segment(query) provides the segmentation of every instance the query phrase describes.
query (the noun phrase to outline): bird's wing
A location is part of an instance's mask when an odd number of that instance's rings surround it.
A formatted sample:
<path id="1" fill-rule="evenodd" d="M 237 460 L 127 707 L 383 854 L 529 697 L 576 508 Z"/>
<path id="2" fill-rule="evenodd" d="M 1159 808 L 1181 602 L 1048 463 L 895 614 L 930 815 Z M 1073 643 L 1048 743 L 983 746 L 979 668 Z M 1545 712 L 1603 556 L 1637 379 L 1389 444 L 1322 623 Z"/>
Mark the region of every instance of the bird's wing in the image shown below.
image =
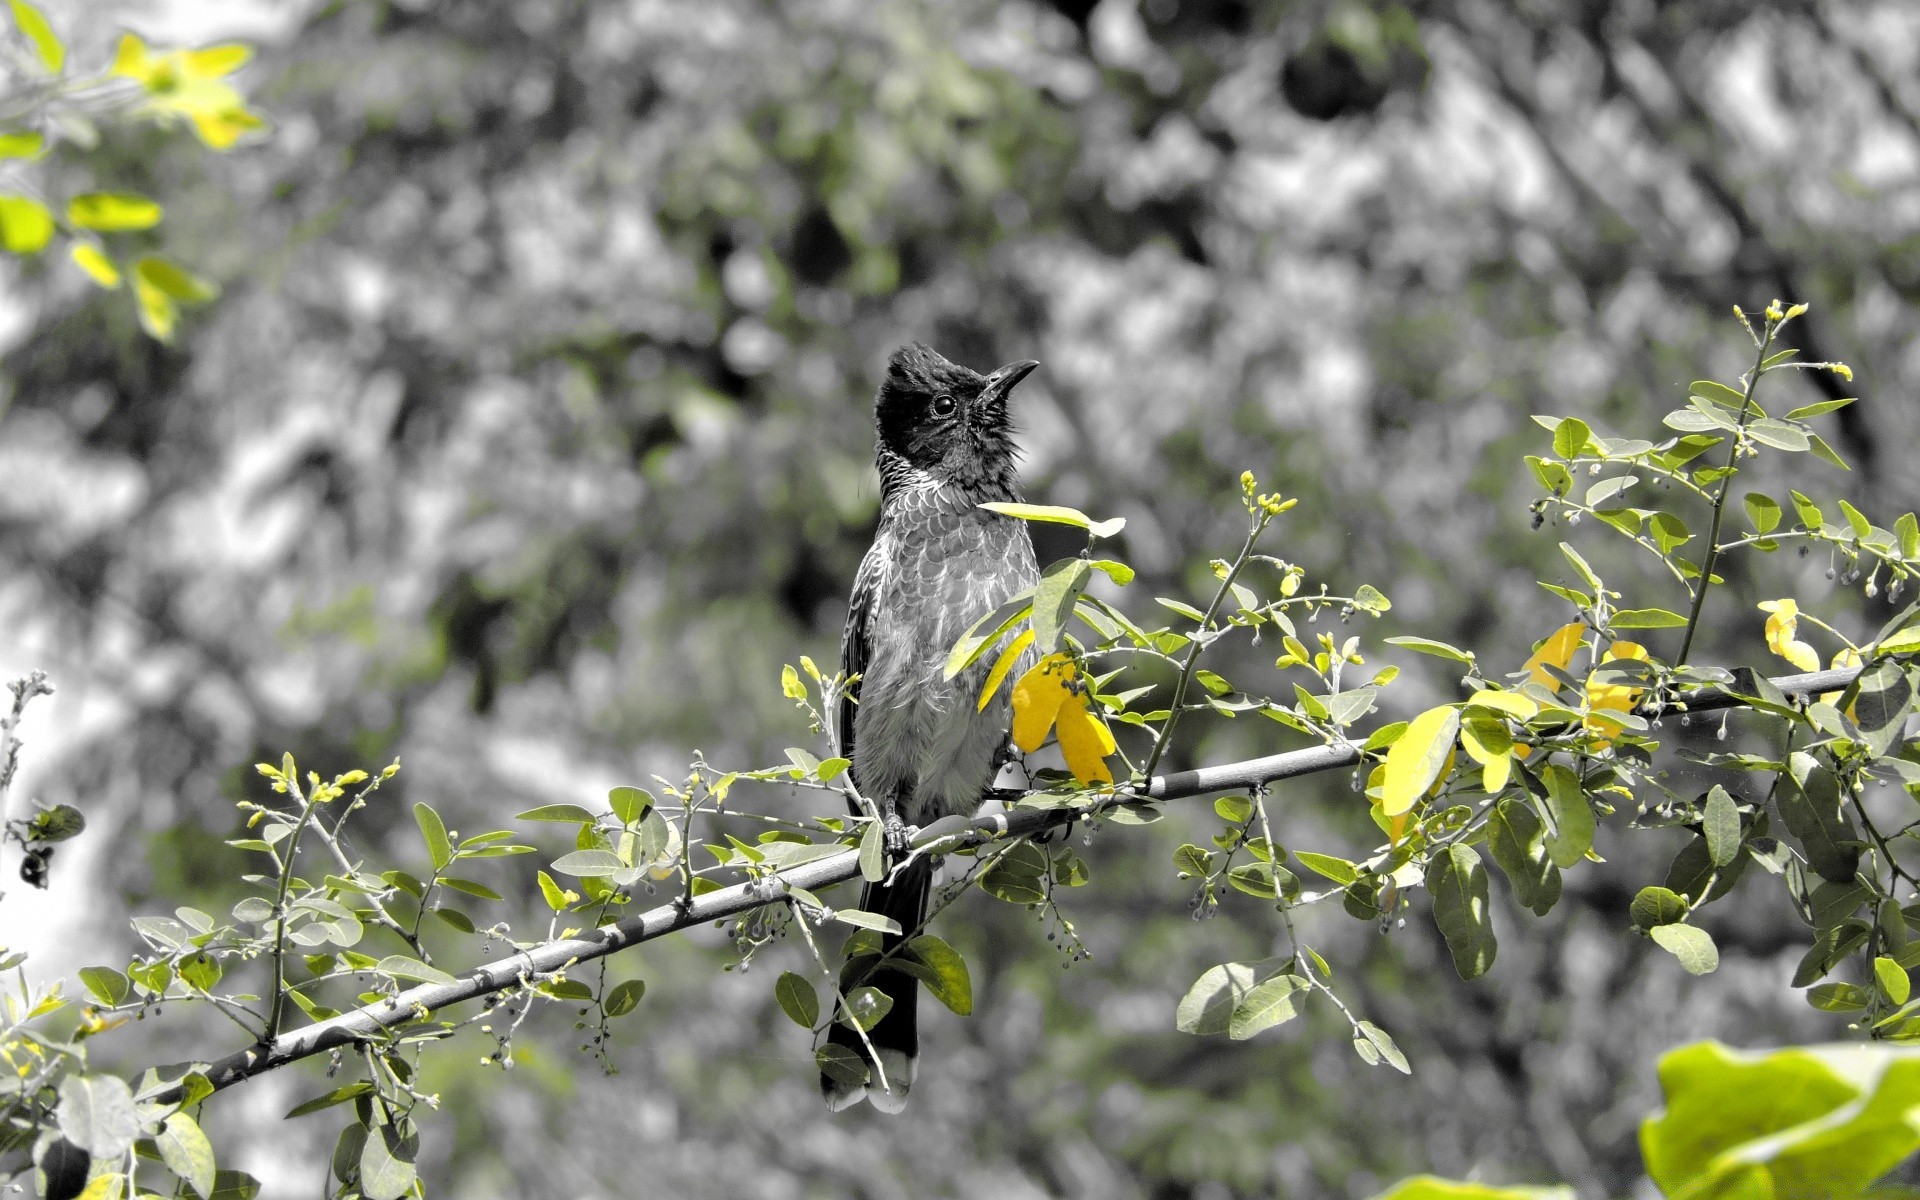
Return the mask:
<path id="1" fill-rule="evenodd" d="M 862 560 L 857 573 L 843 634 L 841 664 L 842 669 L 849 677 L 864 674 L 871 659 L 872 613 L 879 596 L 885 560 L 877 540 Z M 852 761 L 855 756 L 855 722 L 860 686 L 858 679 L 847 684 L 840 698 L 835 722 L 839 756 Z M 860 784 L 856 773 L 855 784 Z"/>

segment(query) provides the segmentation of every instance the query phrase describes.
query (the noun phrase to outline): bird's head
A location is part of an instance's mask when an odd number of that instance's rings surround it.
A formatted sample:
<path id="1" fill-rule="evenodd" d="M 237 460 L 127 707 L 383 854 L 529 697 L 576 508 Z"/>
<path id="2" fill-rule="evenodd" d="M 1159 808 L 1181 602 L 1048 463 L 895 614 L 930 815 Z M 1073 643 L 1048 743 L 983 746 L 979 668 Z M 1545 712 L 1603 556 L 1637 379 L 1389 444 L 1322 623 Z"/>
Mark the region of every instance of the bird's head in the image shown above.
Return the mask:
<path id="1" fill-rule="evenodd" d="M 885 488 L 892 491 L 915 474 L 974 490 L 1011 491 L 1015 450 L 1007 400 L 1013 387 L 1040 364 L 1032 361 L 1013 362 L 985 376 L 959 365 L 916 342 L 893 352 L 876 399 L 877 455 Z"/>

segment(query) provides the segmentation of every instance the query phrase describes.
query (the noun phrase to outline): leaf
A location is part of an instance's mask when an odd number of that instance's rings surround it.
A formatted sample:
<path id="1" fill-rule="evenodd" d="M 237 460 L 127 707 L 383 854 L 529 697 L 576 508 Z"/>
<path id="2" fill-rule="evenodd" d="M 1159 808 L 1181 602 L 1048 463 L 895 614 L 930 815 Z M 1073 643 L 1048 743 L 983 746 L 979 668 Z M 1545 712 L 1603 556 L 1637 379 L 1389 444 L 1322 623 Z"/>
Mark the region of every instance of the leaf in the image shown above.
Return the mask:
<path id="1" fill-rule="evenodd" d="M 1297 975 L 1281 973 L 1255 986 L 1234 1006 L 1229 1019 L 1227 1032 L 1232 1040 L 1246 1040 L 1267 1029 L 1291 1019 L 1300 1012 L 1296 999 L 1301 992 L 1310 990 L 1309 982 Z"/>
<path id="2" fill-rule="evenodd" d="M 616 818 L 623 824 L 632 825 L 641 821 L 654 806 L 654 797 L 644 789 L 625 785 L 612 788 L 608 794 L 609 805 Z M 560 805 L 551 807 L 571 808 L 575 806 Z M 526 814 L 522 814 L 522 819 L 526 819 Z"/>
<path id="3" fill-rule="evenodd" d="M 111 290 L 121 286 L 122 276 L 112 260 L 97 246 L 89 242 L 76 241 L 71 244 L 69 253 L 72 261 L 100 287 Z"/>
<path id="4" fill-rule="evenodd" d="M 1176 1013 L 1176 1028 L 1182 1032 L 1198 1035 L 1229 1033 L 1234 1014 L 1241 1002 L 1249 996 L 1259 981 L 1272 972 L 1277 963 L 1269 960 L 1262 963 L 1227 963 L 1210 968 L 1192 985 L 1179 1003 Z"/>
<path id="5" fill-rule="evenodd" d="M 974 623 L 958 640 L 951 651 L 943 670 L 944 679 L 952 679 L 978 659 L 1017 622 L 1028 615 L 1031 609 L 1033 589 L 1026 589 Z"/>
<path id="6" fill-rule="evenodd" d="M 455 976 L 412 957 L 397 954 L 383 957 L 373 969 L 377 972 L 401 979 L 409 979 L 424 983 L 445 984 L 456 982 Z"/>
<path id="7" fill-rule="evenodd" d="M 1369 584 L 1363 584 L 1355 591 L 1354 604 L 1357 609 L 1377 615 L 1387 612 L 1391 609 L 1391 601 L 1376 588 Z"/>
<path id="8" fill-rule="evenodd" d="M 1671 513 L 1661 511 L 1653 514 L 1649 519 L 1649 530 L 1662 555 L 1668 554 L 1692 538 L 1692 534 L 1682 519 Z"/>
<path id="9" fill-rule="evenodd" d="M 1508 877 L 1518 903 L 1543 917 L 1560 899 L 1562 884 L 1559 869 L 1547 856 L 1544 842 L 1545 826 L 1530 804 L 1522 800 L 1508 799 L 1500 802 L 1488 819 L 1489 849 L 1496 863 Z"/>
<path id="10" fill-rule="evenodd" d="M 250 1175 L 239 1170 L 223 1169 L 216 1173 L 213 1193 L 207 1200 L 255 1200 L 261 1189 L 260 1183 Z"/>
<path id="11" fill-rule="evenodd" d="M 638 1006 L 646 991 L 645 981 L 636 979 L 623 981 L 608 990 L 602 1004 L 602 1010 L 605 1016 L 612 1018 L 623 1016 L 633 1011 Z"/>
<path id="12" fill-rule="evenodd" d="M 417 1136 L 403 1136 L 392 1125 L 382 1125 L 368 1130 L 359 1161 L 360 1191 L 365 1200 L 398 1200 L 412 1190 L 417 1178 L 414 1160 L 417 1153 Z"/>
<path id="13" fill-rule="evenodd" d="M 90 994 L 106 1006 L 110 1007 L 119 1005 L 130 992 L 131 985 L 127 976 L 115 969 L 103 966 L 81 968 L 79 978 Z"/>
<path id="14" fill-rule="evenodd" d="M 853 909 L 834 909 L 833 919 L 858 928 L 873 930 L 888 934 L 899 935 L 903 932 L 897 921 L 879 914 Z"/>
<path id="15" fill-rule="evenodd" d="M 1474 1182 L 1459 1182 L 1421 1174 L 1404 1180 L 1394 1187 L 1375 1196 L 1372 1200 L 1576 1200 L 1575 1190 L 1570 1187 L 1503 1187 Z"/>
<path id="16" fill-rule="evenodd" d="M 1731 863 L 1739 852 L 1741 841 L 1741 824 L 1736 805 L 1724 788 L 1716 784 L 1709 790 L 1704 814 L 1703 829 L 1708 855 L 1714 866 L 1724 867 Z"/>
<path id="17" fill-rule="evenodd" d="M 445 867 L 452 861 L 452 850 L 444 824 L 435 810 L 424 802 L 416 802 L 413 808 L 415 819 L 422 835 L 433 866 L 437 871 Z"/>
<path id="18" fill-rule="evenodd" d="M 584 878 L 605 877 L 615 875 L 628 867 L 615 852 L 599 849 L 576 850 L 551 862 L 552 869 L 558 872 Z"/>
<path id="19" fill-rule="evenodd" d="M 1857 871 L 1861 845 L 1850 817 L 1841 812 L 1838 783 L 1830 770 L 1818 765 L 1806 773 L 1804 782 L 1797 781 L 1791 772 L 1779 775 L 1775 789 L 1775 804 L 1785 824 L 1804 850 L 1808 862 L 1823 879 L 1838 883 L 1851 883 Z"/>
<path id="20" fill-rule="evenodd" d="M 37 132 L 27 131 L 11 131 L 0 134 L 0 160 L 20 158 L 25 159 L 37 158 L 43 152 L 45 147 L 43 135 Z"/>
<path id="21" fill-rule="evenodd" d="M 1853 404 L 1857 398 L 1847 397 L 1822 401 L 1796 408 L 1785 414 L 1787 420 L 1798 420 L 1828 414 Z"/>
<path id="22" fill-rule="evenodd" d="M 871 1031 L 893 1007 L 892 997 L 874 986 L 863 986 L 856 989 L 846 997 L 844 1008 L 838 1018 L 842 1023 L 852 1025 L 864 1031 Z"/>
<path id="23" fill-rule="evenodd" d="M 560 803 L 541 806 L 518 813 L 514 819 L 534 822 L 577 823 L 591 824 L 597 820 L 596 816 L 582 806 L 566 803 Z"/>
<path id="24" fill-rule="evenodd" d="M 1546 843 L 1549 855 L 1556 866 L 1567 868 L 1580 861 L 1592 845 L 1595 831 L 1595 818 L 1578 776 L 1570 769 L 1559 764 L 1550 764 L 1540 772 L 1547 791 L 1546 803 L 1551 824 Z"/>
<path id="25" fill-rule="evenodd" d="M 192 274 L 167 259 L 155 256 L 145 256 L 135 262 L 136 277 L 172 300 L 187 304 L 205 303 L 217 297 L 219 290 L 215 285 Z"/>
<path id="26" fill-rule="evenodd" d="M 828 1043 L 819 1047 L 815 1053 L 816 1066 L 824 1075 L 844 1085 L 855 1086 L 867 1083 L 871 1077 L 870 1071 L 863 1057 L 846 1046 L 833 1043 Z"/>
<path id="27" fill-rule="evenodd" d="M 501 895 L 489 887 L 476 881 L 448 876 L 443 876 L 440 880 L 441 885 L 456 891 L 483 899 L 497 901 L 504 899 Z"/>
<path id="28" fill-rule="evenodd" d="M 1035 630 L 1031 628 L 1023 631 L 1003 649 L 993 665 L 983 685 L 976 704 L 976 711 L 984 711 L 1013 667 L 1018 663 L 1021 657 L 1036 640 Z"/>
<path id="29" fill-rule="evenodd" d="M 1115 518 L 1103 521 L 1096 521 L 1080 511 L 1069 507 L 1006 502 L 988 502 L 979 504 L 980 508 L 1023 520 L 1064 524 L 1086 529 L 1093 538 L 1112 537 L 1125 526 L 1125 518 Z"/>
<path id="30" fill-rule="evenodd" d="M 1675 956 L 1686 971 L 1694 975 L 1708 974 L 1716 969 L 1719 961 L 1716 947 L 1710 935 L 1696 926 L 1678 923 L 1656 925 L 1650 932 L 1652 939 L 1664 949 Z"/>
<path id="31" fill-rule="evenodd" d="M 333 1107 L 373 1091 L 372 1083 L 362 1080 L 337 1087 L 322 1095 L 298 1104 L 286 1113 L 284 1119 L 292 1119 Z"/>
<path id="32" fill-rule="evenodd" d="M 885 834 L 883 821 L 869 821 L 861 837 L 859 849 L 859 864 L 862 877 L 869 882 L 877 882 L 885 878 L 887 871 L 885 848 Z"/>
<path id="33" fill-rule="evenodd" d="M 1591 428 L 1578 418 L 1568 417 L 1562 419 L 1554 431 L 1553 446 L 1556 455 L 1565 460 L 1573 460 L 1583 453 L 1591 439 Z"/>
<path id="34" fill-rule="evenodd" d="M 1135 577 L 1134 568 L 1125 563 L 1112 560 L 1097 559 L 1090 562 L 1090 566 L 1106 575 L 1112 582 L 1119 586 L 1127 586 Z"/>
<path id="35" fill-rule="evenodd" d="M 1411 636 L 1396 636 L 1385 639 L 1385 643 L 1416 651 L 1420 653 L 1448 659 L 1464 664 L 1472 664 L 1475 660 L 1471 652 L 1460 649 L 1446 643 L 1426 638 Z"/>
<path id="36" fill-rule="evenodd" d="M 816 991 L 811 982 L 794 972 L 786 971 L 778 978 L 774 989 L 776 1001 L 783 1012 L 795 1023 L 811 1031 L 818 1022 L 819 1004 Z"/>
<path id="37" fill-rule="evenodd" d="M 1749 492 L 1744 498 L 1743 503 L 1749 520 L 1757 534 L 1767 534 L 1777 527 L 1781 519 L 1782 511 L 1779 503 L 1763 493 Z"/>
<path id="38" fill-rule="evenodd" d="M 1610 625 L 1618 629 L 1634 629 L 1680 627 L 1687 623 L 1686 618 L 1667 610 L 1650 608 L 1620 610 L 1613 614 Z"/>
<path id="39" fill-rule="evenodd" d="M 1063 757 L 1076 779 L 1083 785 L 1110 784 L 1114 781 L 1104 759 L 1116 751 L 1116 743 L 1104 720 L 1088 710 L 1084 696 L 1069 693 L 1062 703 L 1057 714 L 1056 734 Z"/>
<path id="40" fill-rule="evenodd" d="M 102 232 L 116 232 L 148 229 L 158 224 L 163 216 L 163 209 L 159 204 L 144 196 L 132 193 L 91 192 L 77 195 L 68 202 L 67 217 L 69 223 L 79 227 Z"/>
<path id="41" fill-rule="evenodd" d="M 1358 879 L 1358 873 L 1353 864 L 1343 859 L 1308 851 L 1297 851 L 1294 856 L 1309 869 L 1342 886 L 1350 885 Z"/>
<path id="42" fill-rule="evenodd" d="M 216 1170 L 214 1151 L 208 1139 L 193 1118 L 183 1111 L 177 1111 L 168 1117 L 155 1140 L 166 1167 L 204 1197 L 213 1193 Z"/>
<path id="43" fill-rule="evenodd" d="M 913 959 L 927 968 L 931 977 L 921 976 L 922 982 L 931 995 L 959 1017 L 971 1015 L 973 1007 L 970 973 L 964 958 L 948 943 L 934 935 L 919 935 L 906 943 L 906 951 Z"/>
<path id="44" fill-rule="evenodd" d="M 1355 1048 L 1363 1041 L 1372 1046 L 1378 1055 L 1403 1074 L 1411 1074 L 1410 1064 L 1391 1036 L 1370 1021 L 1360 1021 L 1356 1027 Z"/>
<path id="45" fill-rule="evenodd" d="M 1631 920 L 1637 928 L 1649 931 L 1656 927 L 1682 920 L 1688 912 L 1689 906 L 1685 898 L 1669 888 L 1657 886 L 1641 888 L 1630 905 Z"/>
<path id="46" fill-rule="evenodd" d="M 0 247 L 14 254 L 25 255 L 36 253 L 48 244 L 54 231 L 54 223 L 51 214 L 44 204 L 28 197 L 16 195 L 0 195 Z"/>
<path id="47" fill-rule="evenodd" d="M 127 1152 L 139 1131 L 140 1122 L 128 1084 L 116 1077 L 101 1075 L 70 1075 L 59 1083 L 56 1116 L 59 1127 L 65 1138 L 97 1159 L 115 1159 Z"/>
<path id="48" fill-rule="evenodd" d="M 1043 654 L 1050 654 L 1059 648 L 1061 636 L 1071 617 L 1075 604 L 1090 580 L 1092 571 L 1086 559 L 1075 558 L 1058 561 L 1048 567 L 1035 587 L 1030 620 L 1036 648 Z"/>
<path id="49" fill-rule="evenodd" d="M 1476 851 L 1471 846 L 1455 843 L 1433 858 L 1427 869 L 1425 883 L 1432 897 L 1434 920 L 1447 942 L 1458 974 L 1467 981 L 1480 977 L 1492 966 L 1497 953 L 1497 943 L 1491 924 L 1487 875 Z"/>
<path id="50" fill-rule="evenodd" d="M 1738 411 L 1746 407 L 1749 398 L 1744 393 L 1719 382 L 1710 380 L 1693 381 L 1689 386 L 1689 395 L 1699 397 L 1711 403 Z"/>
<path id="51" fill-rule="evenodd" d="M 1439 706 L 1422 713 L 1411 721 L 1407 729 L 1388 751 L 1381 795 L 1381 809 L 1389 818 L 1406 812 L 1440 777 L 1453 748 L 1459 725 L 1459 711 L 1452 706 Z"/>
<path id="52" fill-rule="evenodd" d="M 65 60 L 65 47 L 41 11 L 28 0 L 10 0 L 10 7 L 17 27 L 33 46 L 37 57 L 50 74 L 58 75 L 63 71 Z"/>
<path id="53" fill-rule="evenodd" d="M 1793 452 L 1805 451 L 1811 446 L 1811 437 L 1808 432 L 1792 424 L 1774 418 L 1762 418 L 1751 423 L 1748 427 L 1748 435 L 1754 440 L 1777 449 Z"/>

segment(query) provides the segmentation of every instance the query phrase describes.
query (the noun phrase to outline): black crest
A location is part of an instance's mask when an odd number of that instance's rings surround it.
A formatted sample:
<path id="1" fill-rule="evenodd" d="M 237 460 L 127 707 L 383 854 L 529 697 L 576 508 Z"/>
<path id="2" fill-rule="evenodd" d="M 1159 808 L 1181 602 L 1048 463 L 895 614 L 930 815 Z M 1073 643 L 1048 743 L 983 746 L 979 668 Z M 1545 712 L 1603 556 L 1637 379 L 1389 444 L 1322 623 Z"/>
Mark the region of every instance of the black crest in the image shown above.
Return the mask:
<path id="1" fill-rule="evenodd" d="M 877 456 L 885 489 L 890 492 L 917 475 L 970 488 L 1006 490 L 1012 486 L 1014 452 L 1007 393 L 1038 364 L 1030 362 L 1012 363 L 986 376 L 953 362 L 917 342 L 894 351 L 876 399 Z"/>

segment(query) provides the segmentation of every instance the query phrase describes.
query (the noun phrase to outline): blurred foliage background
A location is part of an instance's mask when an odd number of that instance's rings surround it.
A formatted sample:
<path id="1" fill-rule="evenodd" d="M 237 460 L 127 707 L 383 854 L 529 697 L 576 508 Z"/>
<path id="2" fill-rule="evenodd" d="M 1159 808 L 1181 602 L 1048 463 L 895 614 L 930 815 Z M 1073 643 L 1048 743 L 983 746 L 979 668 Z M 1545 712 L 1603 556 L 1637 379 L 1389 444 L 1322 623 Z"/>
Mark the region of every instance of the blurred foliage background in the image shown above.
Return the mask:
<path id="1" fill-rule="evenodd" d="M 1030 356 L 1044 366 L 1018 393 L 1028 496 L 1129 519 L 1120 549 L 1143 573 L 1125 598 L 1193 597 L 1239 537 L 1238 472 L 1302 497 L 1275 549 L 1342 591 L 1373 582 L 1396 603 L 1370 634 L 1409 632 L 1469 645 L 1510 670 L 1566 610 L 1533 582 L 1566 575 L 1553 532 L 1530 532 L 1532 414 L 1581 415 L 1606 434 L 1652 437 L 1690 378 L 1737 375 L 1748 353 L 1728 308 L 1778 297 L 1814 306 L 1791 331 L 1808 358 L 1850 362 L 1856 382 L 1810 372 L 1798 386 L 1858 390 L 1833 441 L 1856 469 L 1821 482 L 1886 520 L 1920 502 L 1913 307 L 1920 279 L 1920 14 L 1901 1 L 1138 0 L 857 4 L 842 0 L 344 0 L 287 9 L 241 81 L 272 127 L 252 148 L 209 157 L 186 135 L 134 130 L 46 164 L 164 199 L 168 249 L 224 288 L 166 347 L 63 260 L 0 263 L 0 666 L 45 666 L 64 690 L 28 727 L 29 791 L 89 816 L 25 942 L 48 972 L 125 952 L 125 907 L 231 904 L 207 881 L 237 874 L 232 802 L 285 747 L 322 772 L 406 761 L 381 826 L 413 854 L 405 800 L 426 798 L 471 833 L 529 807 L 681 770 L 694 746 L 726 766 L 769 763 L 807 734 L 776 685 L 782 661 L 835 659 L 848 586 L 876 519 L 869 400 L 887 350 L 915 338 L 979 369 Z M 1243 1045 L 1175 1034 L 1173 1004 L 1201 969 L 1275 944 L 1274 913 L 1253 902 L 1196 925 L 1168 854 L 1212 822 L 1202 805 L 1148 829 L 1103 832 L 1071 912 L 1093 960 L 1071 965 L 1025 912 L 975 895 L 939 929 L 974 961 L 977 1015 L 931 1017 L 924 1077 L 903 1117 L 825 1113 L 805 1043 L 767 994 L 789 946 L 736 973 L 718 933 L 624 956 L 651 988 L 603 1072 L 556 1019 L 523 1032 L 513 1076 L 447 1055 L 421 1170 L 446 1195 L 903 1196 L 1359 1197 L 1410 1171 L 1576 1183 L 1584 1197 L 1632 1193 L 1657 1051 L 1702 1035 L 1752 1045 L 1838 1034 L 1785 986 L 1806 934 L 1773 900 L 1711 910 L 1724 965 L 1700 980 L 1627 930 L 1627 903 L 1681 841 L 1602 828 L 1607 867 L 1573 876 L 1567 903 L 1537 923 L 1495 885 L 1504 952 L 1489 978 L 1463 985 L 1424 920 L 1391 932 L 1315 909 L 1305 929 L 1358 1007 L 1407 1049 L 1411 1079 L 1360 1063 L 1332 1013 Z M 257 1081 L 225 1099 L 221 1152 L 286 1196 L 318 1186 L 336 1125 L 278 1115 L 320 1086 L 317 1071 Z M 1341 853 L 1375 838 L 1347 778 L 1285 785 L 1281 841 Z M 1823 579 L 1824 562 L 1783 556 L 1734 581 L 1747 601 L 1786 593 L 1856 634 L 1877 627 L 1888 606 Z M 1290 733 L 1218 719 L 1169 758 L 1174 768 L 1291 748 Z M 1589 528 L 1568 535 L 1638 604 L 1677 607 L 1674 589 Z M 138 11 L 104 0 L 65 0 L 50 11 L 96 58 Z M 1760 615 L 1748 605 L 1712 615 L 1701 661 L 1761 662 Z M 1398 716 L 1454 694 L 1442 664 L 1389 652 L 1410 671 L 1382 700 Z M 148 1036 L 162 1060 L 226 1050 L 232 1030 L 163 1023 Z M 489 878 L 513 915 L 534 910 L 531 871 L 508 859 Z M 1225 672 L 1271 682 L 1270 645 Z"/>

